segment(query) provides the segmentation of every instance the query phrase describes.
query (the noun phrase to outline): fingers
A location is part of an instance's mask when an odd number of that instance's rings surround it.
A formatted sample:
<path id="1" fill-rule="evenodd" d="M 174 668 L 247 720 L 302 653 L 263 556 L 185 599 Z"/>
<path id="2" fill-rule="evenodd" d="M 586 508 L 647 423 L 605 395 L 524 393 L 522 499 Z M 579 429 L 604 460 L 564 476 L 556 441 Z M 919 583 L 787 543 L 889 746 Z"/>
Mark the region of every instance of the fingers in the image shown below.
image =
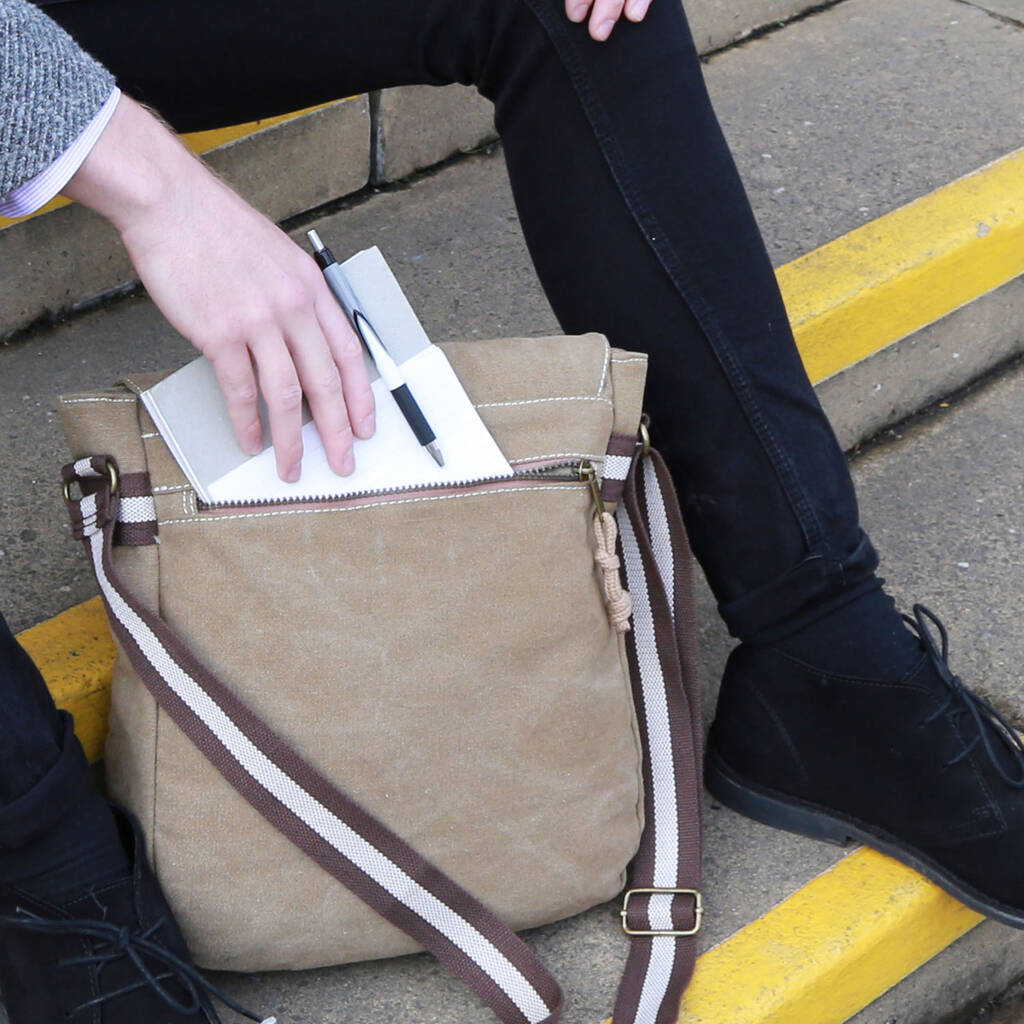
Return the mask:
<path id="1" fill-rule="evenodd" d="M 303 391 L 292 356 L 280 335 L 268 335 L 254 340 L 250 345 L 257 366 L 260 389 L 267 405 L 271 438 L 274 449 L 278 475 L 285 482 L 295 482 L 300 478 L 303 448 L 301 436 Z"/>
<path id="2" fill-rule="evenodd" d="M 315 311 L 336 365 L 340 372 L 345 405 L 348 411 L 348 417 L 355 435 L 363 440 L 373 436 L 375 429 L 375 416 L 374 399 L 363 355 L 362 344 L 334 297 L 324 285 L 316 300 Z"/>
<path id="3" fill-rule="evenodd" d="M 251 455 L 258 454 L 262 449 L 262 426 L 258 412 L 258 391 L 256 377 L 248 349 L 242 346 L 225 349 L 212 361 L 219 384 L 227 402 L 229 414 L 236 438 L 244 451 Z"/>
<path id="4" fill-rule="evenodd" d="M 583 22 L 589 15 L 589 33 L 597 42 L 606 40 L 623 14 L 631 21 L 636 22 L 643 20 L 649 8 L 651 0 L 585 0 L 565 0 L 566 13 L 570 20 L 579 23 Z"/>
<path id="5" fill-rule="evenodd" d="M 625 15 L 630 21 L 637 22 L 642 21 L 646 15 L 652 0 L 627 0 L 625 7 Z"/>
<path id="6" fill-rule="evenodd" d="M 570 20 L 577 23 L 581 23 L 587 16 L 591 8 L 592 0 L 566 0 L 565 5 L 566 13 Z"/>

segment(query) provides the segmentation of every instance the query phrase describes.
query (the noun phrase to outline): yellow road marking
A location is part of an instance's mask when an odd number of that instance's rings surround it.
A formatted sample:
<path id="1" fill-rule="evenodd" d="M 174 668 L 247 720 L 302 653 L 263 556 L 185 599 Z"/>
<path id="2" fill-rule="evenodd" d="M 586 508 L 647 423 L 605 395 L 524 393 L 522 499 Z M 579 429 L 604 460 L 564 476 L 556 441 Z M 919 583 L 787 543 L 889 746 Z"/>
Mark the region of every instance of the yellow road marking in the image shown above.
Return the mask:
<path id="1" fill-rule="evenodd" d="M 1024 152 L 1023 148 L 811 252 L 780 268 L 777 275 L 805 365 L 814 383 L 826 378 L 1024 273 Z"/>

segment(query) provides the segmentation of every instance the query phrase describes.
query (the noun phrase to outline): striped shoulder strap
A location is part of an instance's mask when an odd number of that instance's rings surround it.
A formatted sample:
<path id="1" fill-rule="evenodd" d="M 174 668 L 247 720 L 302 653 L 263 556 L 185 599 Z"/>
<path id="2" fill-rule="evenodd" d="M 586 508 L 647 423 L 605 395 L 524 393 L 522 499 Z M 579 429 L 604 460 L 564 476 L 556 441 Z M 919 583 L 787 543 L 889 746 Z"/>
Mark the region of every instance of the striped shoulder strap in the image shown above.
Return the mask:
<path id="1" fill-rule="evenodd" d="M 119 578 L 110 555 L 115 542 L 143 543 L 155 529 L 146 504 L 145 482 L 133 479 L 122 491 L 113 460 L 94 456 L 65 467 L 63 476 L 73 531 L 86 547 L 115 633 L 142 681 L 174 721 L 247 801 L 306 854 L 378 912 L 433 953 L 451 973 L 469 985 L 504 1024 L 554 1024 L 560 1020 L 564 998 L 557 982 L 523 941 L 475 899 L 309 765 L 193 656 L 185 644 L 157 615 L 137 601 Z M 621 912 L 623 927 L 633 938 L 614 1012 L 615 1024 L 668 1024 L 677 1020 L 679 1001 L 694 968 L 696 935 L 700 925 L 700 819 L 701 721 L 690 597 L 692 562 L 671 480 L 658 453 L 644 451 L 635 438 L 619 438 L 609 465 L 618 481 L 606 478 L 606 495 L 620 500 L 617 515 L 625 583 L 633 598 L 633 625 L 626 642 L 643 749 L 646 823 Z"/>

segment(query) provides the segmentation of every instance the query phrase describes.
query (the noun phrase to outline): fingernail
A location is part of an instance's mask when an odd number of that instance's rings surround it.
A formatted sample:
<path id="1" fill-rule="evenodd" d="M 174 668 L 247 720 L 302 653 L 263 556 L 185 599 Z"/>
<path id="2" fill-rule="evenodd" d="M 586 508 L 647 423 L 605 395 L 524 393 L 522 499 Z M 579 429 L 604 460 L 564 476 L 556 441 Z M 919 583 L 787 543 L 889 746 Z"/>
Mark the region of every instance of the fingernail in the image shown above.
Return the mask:
<path id="1" fill-rule="evenodd" d="M 371 413 L 364 418 L 360 424 L 360 431 L 363 437 L 366 438 L 372 436 L 375 430 L 375 414 Z"/>
<path id="2" fill-rule="evenodd" d="M 341 464 L 342 470 L 342 475 L 349 475 L 355 470 L 355 460 L 353 455 L 350 451 L 343 459 Z"/>
<path id="3" fill-rule="evenodd" d="M 298 464 L 289 468 L 284 475 L 284 480 L 290 483 L 294 483 L 299 481 L 301 473 L 301 468 Z"/>
<path id="4" fill-rule="evenodd" d="M 649 6 L 650 0 L 636 0 L 628 5 L 628 14 L 630 18 L 639 19 L 645 15 Z"/>
<path id="5" fill-rule="evenodd" d="M 599 40 L 605 40 L 610 34 L 614 25 L 614 20 L 605 20 L 598 25 L 594 30 L 594 36 Z"/>
<path id="6" fill-rule="evenodd" d="M 570 17 L 571 20 L 578 23 L 583 21 L 589 9 L 589 4 L 579 4 L 571 10 Z"/>

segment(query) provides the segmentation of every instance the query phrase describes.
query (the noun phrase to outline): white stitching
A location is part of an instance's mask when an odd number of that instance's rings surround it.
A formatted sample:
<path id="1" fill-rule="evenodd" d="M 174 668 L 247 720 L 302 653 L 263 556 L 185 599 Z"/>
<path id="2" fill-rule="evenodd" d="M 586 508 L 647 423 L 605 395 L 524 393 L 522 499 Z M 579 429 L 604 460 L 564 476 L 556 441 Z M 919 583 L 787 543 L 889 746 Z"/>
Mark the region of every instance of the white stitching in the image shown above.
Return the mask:
<path id="1" fill-rule="evenodd" d="M 588 454 L 577 452 L 560 452 L 541 455 L 535 455 L 523 458 L 509 460 L 511 465 L 515 465 L 537 461 L 560 458 L 602 460 L 604 455 Z"/>
<path id="2" fill-rule="evenodd" d="M 142 439 L 149 439 L 156 438 L 160 436 L 159 432 L 145 432 L 140 435 Z"/>
<path id="3" fill-rule="evenodd" d="M 567 394 L 552 398 L 524 398 L 520 401 L 481 401 L 475 409 L 497 409 L 502 406 L 536 406 L 545 401 L 601 401 L 608 407 L 612 403 L 610 398 L 602 398 L 589 394 Z"/>
<path id="4" fill-rule="evenodd" d="M 575 483 L 526 487 L 504 488 L 460 494 L 428 496 L 417 498 L 390 500 L 352 506 L 325 508 L 291 509 L 276 511 L 218 515 L 204 514 L 200 517 L 178 520 L 166 520 L 159 523 L 160 528 L 171 525 L 194 524 L 201 525 L 207 523 L 234 520 L 310 514 L 326 514 L 356 512 L 386 506 L 481 497 L 489 495 L 502 495 L 517 492 L 544 493 L 563 490 L 579 491 L 582 485 Z"/>
<path id="5" fill-rule="evenodd" d="M 180 485 L 166 485 L 156 486 L 151 489 L 155 493 L 173 493 L 188 490 L 190 485 L 186 484 Z"/>
<path id="6" fill-rule="evenodd" d="M 600 396 L 604 389 L 605 383 L 610 366 L 611 356 L 611 346 L 605 338 L 605 355 L 602 372 L 596 395 Z"/>
<path id="7" fill-rule="evenodd" d="M 620 364 L 641 362 L 646 363 L 649 361 L 647 357 L 631 357 L 629 358 L 620 359 L 610 358 L 612 363 Z"/>
<path id="8" fill-rule="evenodd" d="M 125 403 L 136 404 L 136 398 L 123 398 L 101 397 L 96 397 L 65 399 L 60 400 L 62 404 L 110 403 Z"/>

